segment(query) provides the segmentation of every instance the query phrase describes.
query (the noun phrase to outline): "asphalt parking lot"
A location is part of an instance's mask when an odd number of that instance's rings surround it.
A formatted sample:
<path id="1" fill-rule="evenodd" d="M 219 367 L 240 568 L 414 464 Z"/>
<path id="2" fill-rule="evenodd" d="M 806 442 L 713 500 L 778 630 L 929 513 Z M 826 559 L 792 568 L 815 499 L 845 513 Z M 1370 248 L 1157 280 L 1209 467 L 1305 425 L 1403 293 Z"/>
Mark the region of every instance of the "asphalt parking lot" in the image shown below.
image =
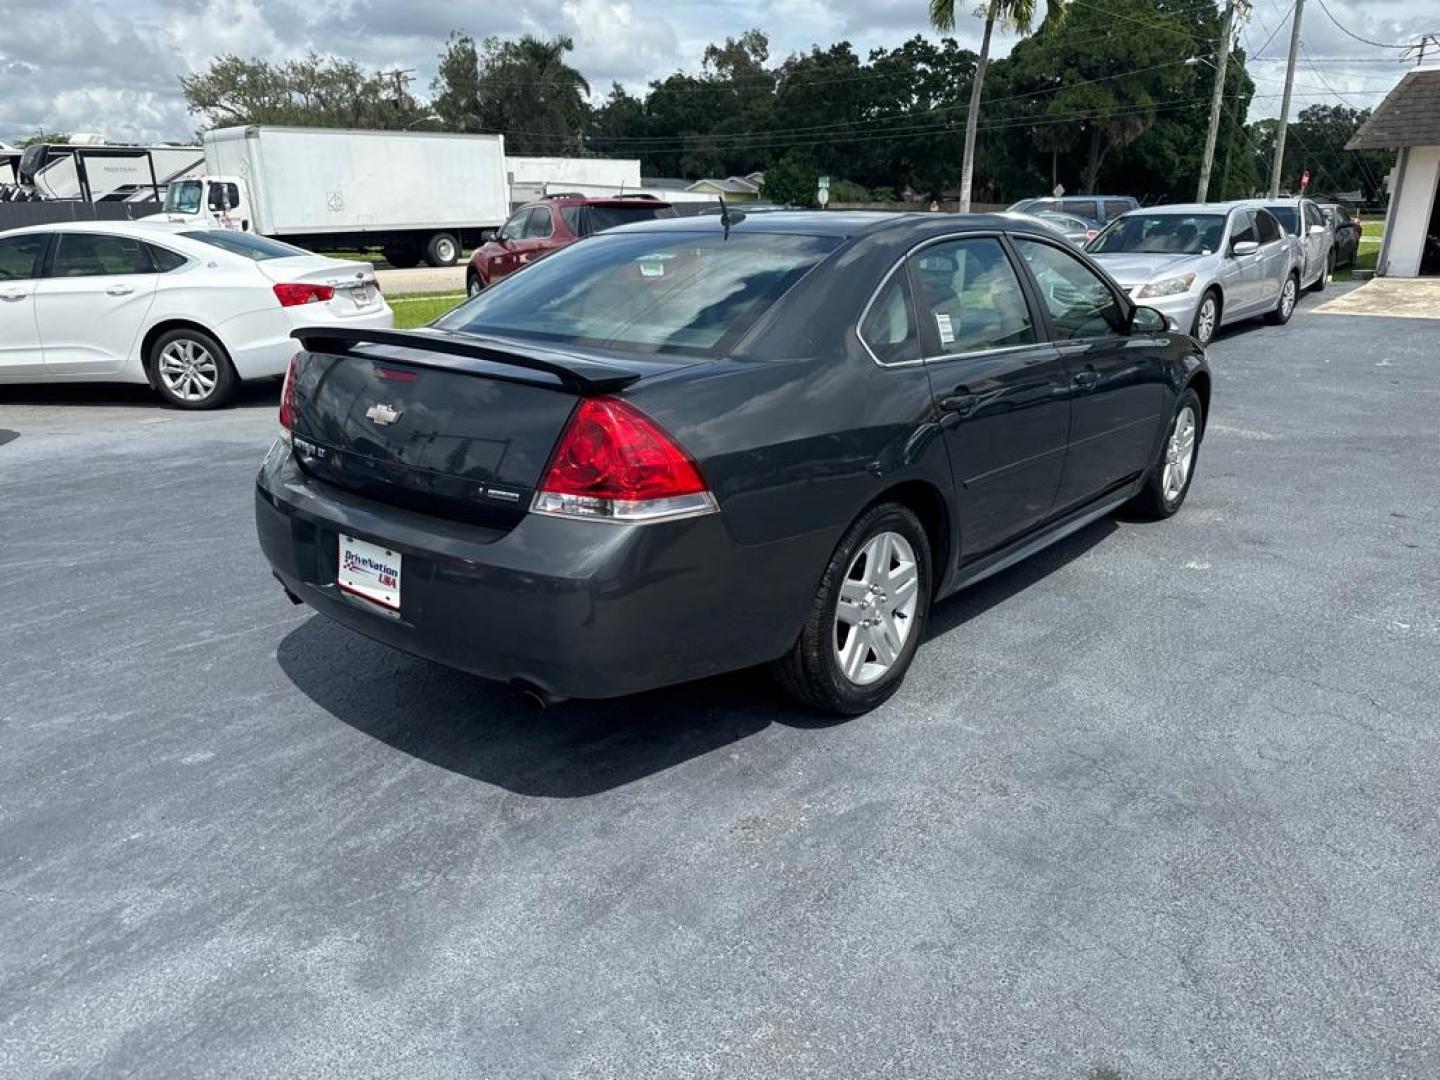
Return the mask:
<path id="1" fill-rule="evenodd" d="M 613 702 L 537 710 L 507 690 L 377 647 L 285 602 L 255 547 L 251 479 L 275 432 L 273 384 L 254 388 L 228 413 L 187 416 L 126 388 L 0 390 L 0 739 L 0 1075 L 7 1077 L 1076 1077 L 1432 1077 L 1440 1074 L 1440 442 L 1440 322 L 1315 314 L 1312 297 L 1286 329 L 1248 323 L 1214 342 L 1215 410 L 1187 507 L 1167 524 L 1108 520 L 942 606 L 901 694 L 868 717 L 835 724 L 791 708 L 754 672 Z"/>

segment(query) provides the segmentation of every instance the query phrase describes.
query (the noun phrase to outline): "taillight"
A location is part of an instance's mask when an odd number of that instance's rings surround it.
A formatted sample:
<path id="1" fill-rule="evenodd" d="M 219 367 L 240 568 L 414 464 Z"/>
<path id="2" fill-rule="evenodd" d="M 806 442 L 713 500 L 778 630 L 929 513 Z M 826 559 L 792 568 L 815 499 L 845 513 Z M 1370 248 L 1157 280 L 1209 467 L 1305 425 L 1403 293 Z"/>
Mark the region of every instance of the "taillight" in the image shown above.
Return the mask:
<path id="1" fill-rule="evenodd" d="M 1091 228 L 1086 230 L 1085 236 L 1087 241 L 1094 240 L 1099 234 L 1099 230 Z"/>
<path id="2" fill-rule="evenodd" d="M 273 290 L 282 307 L 290 307 L 315 302 L 329 301 L 334 297 L 335 289 L 328 285 L 308 283 L 278 283 L 273 286 Z"/>
<path id="3" fill-rule="evenodd" d="M 296 353 L 289 362 L 282 386 L 278 416 L 281 429 L 281 437 L 285 442 L 290 443 L 297 413 L 296 398 L 296 384 L 298 377 L 300 354 Z"/>
<path id="4" fill-rule="evenodd" d="M 650 521 L 710 513 L 718 508 L 693 459 L 662 429 L 633 406 L 615 397 L 584 398 L 571 418 L 549 462 L 531 507 L 536 513 L 626 522 Z"/>

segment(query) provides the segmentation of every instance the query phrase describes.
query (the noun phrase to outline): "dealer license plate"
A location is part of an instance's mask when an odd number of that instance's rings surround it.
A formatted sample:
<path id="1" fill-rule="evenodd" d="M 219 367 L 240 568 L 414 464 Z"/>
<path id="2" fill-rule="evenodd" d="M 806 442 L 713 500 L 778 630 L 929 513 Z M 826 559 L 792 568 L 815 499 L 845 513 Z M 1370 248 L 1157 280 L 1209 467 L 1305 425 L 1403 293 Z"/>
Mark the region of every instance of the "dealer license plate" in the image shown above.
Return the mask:
<path id="1" fill-rule="evenodd" d="M 360 307 L 368 306 L 372 302 L 374 295 L 371 286 L 367 283 L 351 287 L 351 296 L 355 306 Z"/>
<path id="2" fill-rule="evenodd" d="M 340 589 L 394 612 L 400 611 L 402 559 L 400 554 L 378 545 L 341 534 L 339 538 L 339 565 L 337 583 Z"/>

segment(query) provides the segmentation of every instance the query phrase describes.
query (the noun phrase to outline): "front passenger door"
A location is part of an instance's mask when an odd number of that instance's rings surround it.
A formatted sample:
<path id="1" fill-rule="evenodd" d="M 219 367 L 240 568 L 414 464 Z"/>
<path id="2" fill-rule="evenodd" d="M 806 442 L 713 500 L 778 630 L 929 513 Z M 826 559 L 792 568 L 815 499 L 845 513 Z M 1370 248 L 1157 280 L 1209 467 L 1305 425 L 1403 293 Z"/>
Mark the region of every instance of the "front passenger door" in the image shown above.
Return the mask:
<path id="1" fill-rule="evenodd" d="M 1152 458 L 1163 399 L 1163 348 L 1169 339 L 1129 335 L 1129 306 L 1102 276 L 1067 249 L 1040 239 L 1015 237 L 1014 244 L 1032 274 L 1047 314 L 1052 336 L 1064 359 L 1073 390 L 1069 443 L 1056 504 L 1058 513 L 1074 508 L 1124 484 L 1146 468 Z"/>
<path id="2" fill-rule="evenodd" d="M 944 240 L 925 246 L 910 258 L 928 373 L 956 483 L 961 521 L 962 562 L 985 555 L 1039 524 L 1051 513 L 1062 467 L 1069 424 L 1068 376 L 1055 348 L 1042 340 L 1016 268 L 999 237 L 992 236 Z"/>

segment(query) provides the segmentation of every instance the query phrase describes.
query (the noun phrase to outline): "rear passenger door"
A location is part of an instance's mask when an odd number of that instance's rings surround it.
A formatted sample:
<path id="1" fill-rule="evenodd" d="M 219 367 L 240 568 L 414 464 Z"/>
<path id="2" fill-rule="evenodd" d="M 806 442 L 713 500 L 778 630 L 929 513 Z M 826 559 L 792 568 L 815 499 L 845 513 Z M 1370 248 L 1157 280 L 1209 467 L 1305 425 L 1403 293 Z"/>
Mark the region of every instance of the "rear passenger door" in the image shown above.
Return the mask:
<path id="1" fill-rule="evenodd" d="M 1046 343 L 1010 251 L 1000 236 L 968 236 L 931 242 L 908 259 L 920 321 L 921 344 L 956 483 L 963 561 L 983 556 L 1039 524 L 1051 513 L 1064 459 L 1069 423 L 1069 380 L 1057 349 Z"/>
<path id="2" fill-rule="evenodd" d="M 1130 306 L 1105 278 L 1066 248 L 1046 240 L 1017 236 L 1012 239 L 1031 275 L 1042 304 L 1049 333 L 1063 357 L 1073 395 L 1071 399 L 1069 445 L 1056 502 L 1057 512 L 1075 508 L 1128 482 L 1148 465 L 1154 448 L 1163 400 L 1163 362 L 1168 336 L 1131 335 L 1128 330 Z"/>
<path id="3" fill-rule="evenodd" d="M 1309 261 L 1309 238 L 1302 236 L 1301 241 L 1292 241 L 1276 218 L 1263 208 L 1254 212 L 1255 234 L 1260 246 L 1259 254 L 1263 268 L 1256 286 L 1257 299 L 1263 307 L 1278 303 L 1279 295 L 1290 268 L 1296 244 L 1304 245 L 1305 266 L 1301 271 L 1303 281 L 1308 281 L 1313 271 Z M 1303 213 L 1300 217 L 1302 234 L 1305 230 Z"/>
<path id="4" fill-rule="evenodd" d="M 145 244 L 132 237 L 98 232 L 60 232 L 50 253 L 48 273 L 36 288 L 36 318 L 44 348 L 47 373 L 63 377 L 115 374 L 136 349 L 143 323 L 153 301 L 159 275 Z"/>
<path id="5" fill-rule="evenodd" d="M 0 237 L 0 381 L 44 374 L 43 350 L 35 311 L 35 291 L 39 283 L 42 259 L 51 234 L 39 232 Z"/>

